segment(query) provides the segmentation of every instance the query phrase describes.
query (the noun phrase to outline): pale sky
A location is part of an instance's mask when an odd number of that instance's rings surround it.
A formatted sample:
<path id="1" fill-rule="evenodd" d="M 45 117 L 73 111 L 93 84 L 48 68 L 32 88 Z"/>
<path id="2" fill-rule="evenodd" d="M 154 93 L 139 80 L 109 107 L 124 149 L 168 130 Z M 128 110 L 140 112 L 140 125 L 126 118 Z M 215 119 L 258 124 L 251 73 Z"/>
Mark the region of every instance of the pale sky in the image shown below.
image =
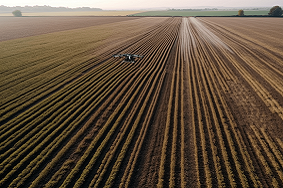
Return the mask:
<path id="1" fill-rule="evenodd" d="M 41 1 L 35 0 L 0 0 L 0 5 L 11 6 L 21 6 L 30 5 L 28 6 L 41 5 L 39 6 L 47 5 L 55 7 L 59 7 L 59 6 L 72 8 L 79 7 L 84 7 L 101 8 L 106 10 L 109 9 L 134 9 L 155 8 L 161 7 L 174 8 L 187 8 L 201 6 L 212 6 L 217 7 L 215 6 L 234 7 L 271 7 L 275 5 L 283 6 L 283 0 L 39 0 Z"/>

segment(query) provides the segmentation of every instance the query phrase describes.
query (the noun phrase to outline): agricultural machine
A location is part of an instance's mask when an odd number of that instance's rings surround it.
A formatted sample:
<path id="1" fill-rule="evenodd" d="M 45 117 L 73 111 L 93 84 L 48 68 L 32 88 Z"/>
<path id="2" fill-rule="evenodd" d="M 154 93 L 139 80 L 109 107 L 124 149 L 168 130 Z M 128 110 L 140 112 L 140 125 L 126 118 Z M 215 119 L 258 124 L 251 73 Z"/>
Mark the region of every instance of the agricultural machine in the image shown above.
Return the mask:
<path id="1" fill-rule="evenodd" d="M 120 57 L 118 58 L 124 57 L 125 59 L 121 62 L 126 62 L 135 63 L 135 58 L 142 58 L 144 57 L 140 55 L 130 54 L 115 54 L 117 55 L 113 55 L 113 57 Z"/>

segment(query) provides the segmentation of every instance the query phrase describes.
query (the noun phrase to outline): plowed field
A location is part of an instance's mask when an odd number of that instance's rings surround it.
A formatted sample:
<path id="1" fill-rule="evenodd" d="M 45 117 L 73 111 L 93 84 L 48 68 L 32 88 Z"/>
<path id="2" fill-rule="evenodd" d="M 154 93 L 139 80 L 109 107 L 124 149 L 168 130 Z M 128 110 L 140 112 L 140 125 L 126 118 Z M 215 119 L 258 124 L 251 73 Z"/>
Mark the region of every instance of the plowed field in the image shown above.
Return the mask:
<path id="1" fill-rule="evenodd" d="M 89 27 L 66 28 L 57 32 L 41 35 L 8 40 L 0 42 L 0 71 L 1 75 L 0 90 L 0 187 L 188 187 L 283 187 L 283 47 L 282 32 L 283 19 L 265 18 L 184 18 L 124 18 L 105 22 Z M 115 53 L 131 53 L 145 55 L 135 63 L 122 63 L 122 59 L 111 58 Z"/>
<path id="2" fill-rule="evenodd" d="M 20 38 L 50 33 L 55 32 L 75 29 L 106 24 L 122 21 L 126 21 L 128 20 L 135 19 L 137 18 L 121 17 L 111 17 L 111 19 L 108 17 L 59 17 L 61 16 L 55 17 L 0 17 L 0 42 L 2 41 Z"/>

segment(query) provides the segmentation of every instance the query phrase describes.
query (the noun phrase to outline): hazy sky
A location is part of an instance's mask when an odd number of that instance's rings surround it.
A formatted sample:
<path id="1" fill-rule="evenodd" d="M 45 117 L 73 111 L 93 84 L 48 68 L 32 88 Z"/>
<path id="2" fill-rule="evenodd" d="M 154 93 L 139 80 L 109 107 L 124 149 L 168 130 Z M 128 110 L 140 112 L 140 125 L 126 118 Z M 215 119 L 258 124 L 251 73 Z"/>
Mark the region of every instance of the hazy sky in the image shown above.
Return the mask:
<path id="1" fill-rule="evenodd" d="M 73 8 L 78 7 L 89 7 L 107 9 L 127 9 L 150 8 L 163 7 L 174 8 L 203 6 L 214 6 L 237 7 L 247 7 L 251 6 L 256 7 L 254 6 L 260 7 L 264 6 L 265 7 L 271 7 L 275 5 L 283 6 L 283 0 L 39 0 L 41 1 L 35 0 L 0 0 L 0 5 L 11 6 L 23 6 L 27 5 L 31 6 L 38 5 L 47 5 L 56 7 L 60 6 Z"/>

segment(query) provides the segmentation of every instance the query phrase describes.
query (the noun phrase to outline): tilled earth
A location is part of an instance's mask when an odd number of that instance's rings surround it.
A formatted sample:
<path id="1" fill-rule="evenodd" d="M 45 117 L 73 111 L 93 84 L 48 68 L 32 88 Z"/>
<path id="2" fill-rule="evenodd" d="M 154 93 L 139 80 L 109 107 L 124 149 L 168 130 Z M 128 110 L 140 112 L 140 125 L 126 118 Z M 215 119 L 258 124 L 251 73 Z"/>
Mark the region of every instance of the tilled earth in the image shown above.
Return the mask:
<path id="1" fill-rule="evenodd" d="M 82 46 L 79 40 L 72 40 L 72 45 L 79 44 L 81 50 L 90 46 L 87 52 L 91 52 L 92 57 L 84 61 L 79 61 L 80 57 L 85 58 L 86 52 L 78 53 L 72 57 L 77 59 L 72 66 L 61 66 L 70 65 L 64 56 L 54 67 L 41 70 L 43 75 L 47 71 L 60 72 L 42 82 L 44 87 L 37 85 L 38 81 L 36 71 L 44 62 L 44 58 L 29 63 L 23 62 L 13 66 L 15 70 L 1 69 L 5 83 L 0 86 L 3 100 L 1 104 L 0 135 L 0 187 L 182 187 L 283 187 L 283 62 L 282 19 L 270 18 L 133 18 L 71 18 L 60 18 L 61 30 L 72 29 L 77 33 L 83 32 L 85 36 L 99 37 L 93 33 L 88 35 L 82 30 L 88 26 L 99 27 L 104 24 L 114 32 L 99 40 L 100 48 L 90 45 L 86 39 Z M 129 53 L 141 54 L 145 57 L 133 63 L 122 63 L 122 59 L 110 58 L 115 53 Z M 46 33 L 39 30 L 25 35 L 19 32 L 18 37 L 22 37 Z M 34 27 L 39 27 L 46 18 L 31 18 L 37 20 Z M 32 83 L 21 91 L 15 89 L 26 82 Z M 2 39 L 7 46 L 9 40 L 7 31 L 2 30 L 7 36 Z M 50 31 L 47 26 L 46 32 L 54 32 L 54 37 L 59 28 Z M 7 55 L 0 58 L 4 61 L 12 57 Z M 49 58 L 57 58 L 50 53 Z M 22 54 L 31 53 L 23 50 Z M 8 95 L 15 92 L 20 94 Z M 64 52 L 58 51 L 58 55 Z M 12 27 L 7 24 L 6 28 Z"/>

